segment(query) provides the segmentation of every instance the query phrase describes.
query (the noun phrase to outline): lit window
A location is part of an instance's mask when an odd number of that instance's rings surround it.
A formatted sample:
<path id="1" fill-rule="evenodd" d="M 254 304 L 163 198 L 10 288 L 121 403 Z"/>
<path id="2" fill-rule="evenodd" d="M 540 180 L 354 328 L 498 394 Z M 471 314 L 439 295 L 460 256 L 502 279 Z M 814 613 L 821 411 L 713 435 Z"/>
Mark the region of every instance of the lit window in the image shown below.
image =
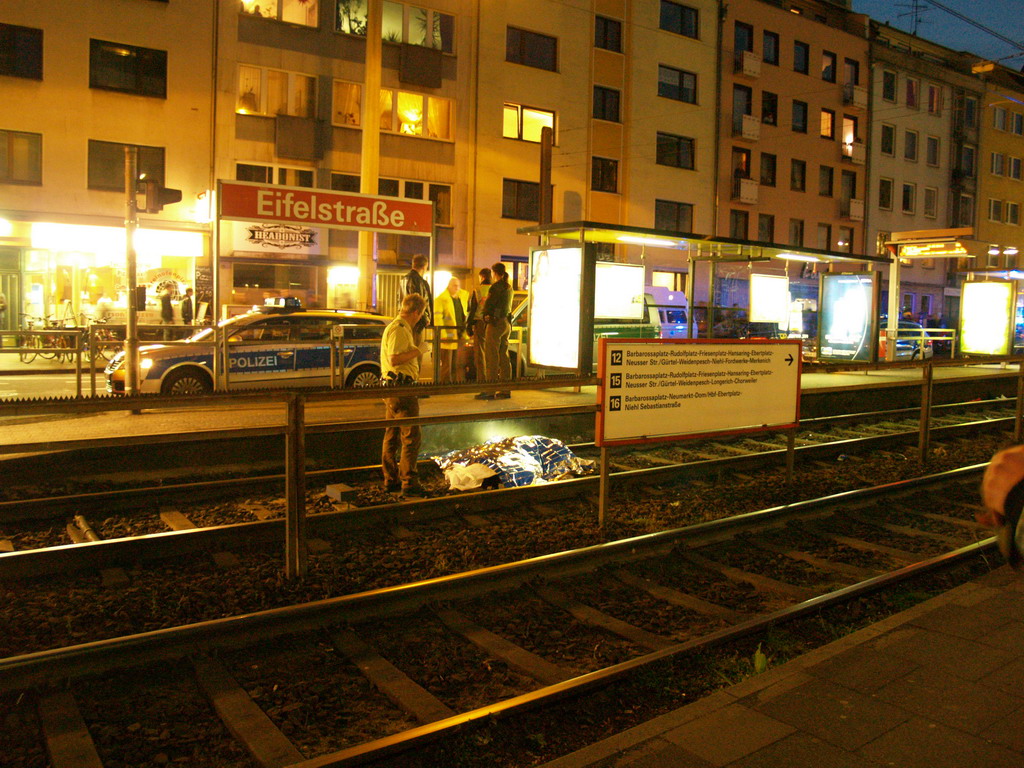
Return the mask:
<path id="1" fill-rule="evenodd" d="M 314 27 L 318 26 L 318 0 L 242 0 L 242 12 L 293 24 Z"/>
<path id="2" fill-rule="evenodd" d="M 361 124 L 361 92 L 362 88 L 360 84 L 338 81 L 334 81 L 333 104 L 333 125 L 357 127 Z"/>
<path id="3" fill-rule="evenodd" d="M 315 79 L 309 76 L 277 70 L 241 65 L 239 69 L 239 81 L 236 112 L 244 114 L 253 114 L 270 116 L 287 115 L 298 117 L 311 117 L 314 113 Z"/>
<path id="4" fill-rule="evenodd" d="M 823 108 L 821 111 L 820 126 L 820 135 L 822 138 L 835 139 L 835 126 L 836 116 L 835 111 Z"/>
<path id="5" fill-rule="evenodd" d="M 383 4 L 382 33 L 385 42 L 403 43 L 435 49 L 448 53 L 453 52 L 454 36 L 454 16 L 412 5 L 386 0 Z"/>
<path id="6" fill-rule="evenodd" d="M 520 105 L 506 103 L 504 107 L 503 124 L 503 137 L 533 142 L 541 142 L 541 130 L 546 127 L 554 128 L 554 113 L 549 111 L 541 110 Z"/>
<path id="7" fill-rule="evenodd" d="M 382 89 L 380 93 L 380 125 L 382 131 L 414 136 L 422 136 L 430 138 L 448 140 L 452 140 L 452 100 L 417 93 Z"/>

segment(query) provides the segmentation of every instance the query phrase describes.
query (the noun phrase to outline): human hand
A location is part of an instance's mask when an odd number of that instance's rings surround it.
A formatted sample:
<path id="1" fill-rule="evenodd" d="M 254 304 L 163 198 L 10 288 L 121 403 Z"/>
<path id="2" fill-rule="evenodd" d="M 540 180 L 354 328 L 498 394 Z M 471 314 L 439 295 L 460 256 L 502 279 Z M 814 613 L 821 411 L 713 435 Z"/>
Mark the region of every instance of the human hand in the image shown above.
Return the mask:
<path id="1" fill-rule="evenodd" d="M 986 527 L 994 529 L 1004 524 L 1005 518 L 1004 506 L 1009 493 L 1017 484 L 1024 480 L 1024 445 L 1018 445 L 1001 451 L 995 454 L 985 472 L 981 485 L 982 500 L 986 510 L 976 513 L 976 520 Z"/>

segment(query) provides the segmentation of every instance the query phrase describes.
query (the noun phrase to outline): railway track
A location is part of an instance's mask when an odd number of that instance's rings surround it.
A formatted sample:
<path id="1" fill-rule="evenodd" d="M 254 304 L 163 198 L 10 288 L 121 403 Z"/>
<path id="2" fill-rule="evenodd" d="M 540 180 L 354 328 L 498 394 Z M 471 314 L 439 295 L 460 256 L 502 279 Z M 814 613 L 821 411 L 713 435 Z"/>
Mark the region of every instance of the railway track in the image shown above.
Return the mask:
<path id="1" fill-rule="evenodd" d="M 211 550 L 233 550 L 247 546 L 280 542 L 283 538 L 285 500 L 272 495 L 284 483 L 281 474 L 72 494 L 42 498 L 21 498 L 0 502 L 0 551 L 0 579 L 35 577 L 86 569 L 108 570 Z M 334 503 L 320 492 L 308 494 L 310 536 L 325 537 L 386 524 L 401 534 L 409 525 L 456 516 L 473 526 L 481 513 L 516 514 L 516 510 L 562 501 L 596 492 L 597 477 L 587 477 L 537 487 L 450 495 L 441 490 L 429 498 L 406 502 L 381 490 L 377 467 L 309 471 L 306 484 L 318 488 L 330 483 L 350 483 L 346 502 Z M 742 474 L 777 466 L 785 461 L 785 436 L 768 434 L 728 441 L 705 441 L 615 452 L 612 462 L 615 483 L 718 480 L 725 473 Z M 918 441 L 916 410 L 911 409 L 873 414 L 850 414 L 805 421 L 796 441 L 797 466 L 900 448 Z M 1012 400 L 939 406 L 930 432 L 934 441 L 955 441 L 980 432 L 1012 429 Z M 574 446 L 581 456 L 594 455 L 592 446 Z M 269 495 L 252 497 L 257 488 Z M 230 501 L 244 491 L 250 496 Z M 177 502 L 188 497 L 187 509 Z"/>
<path id="2" fill-rule="evenodd" d="M 667 661 L 741 638 L 979 554 L 992 546 L 973 522 L 981 464 L 936 475 L 839 494 L 432 579 L 223 619 L 0 659 L 0 697 L 10 725 L 8 755 L 20 766 L 46 765 L 37 758 L 48 751 L 55 765 L 116 765 L 144 762 L 215 766 L 343 766 L 400 756 L 429 742 L 441 744 L 471 726 L 542 709 L 557 721 L 560 706 L 595 690 L 656 669 Z"/>

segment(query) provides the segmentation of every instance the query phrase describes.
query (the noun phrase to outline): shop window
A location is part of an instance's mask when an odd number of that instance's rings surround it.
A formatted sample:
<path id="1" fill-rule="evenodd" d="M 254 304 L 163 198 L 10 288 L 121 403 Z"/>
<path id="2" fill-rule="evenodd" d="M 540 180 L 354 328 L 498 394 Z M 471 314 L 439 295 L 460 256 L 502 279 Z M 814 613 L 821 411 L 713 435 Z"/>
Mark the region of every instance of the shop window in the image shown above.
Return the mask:
<path id="1" fill-rule="evenodd" d="M 551 71 L 557 71 L 557 39 L 549 36 L 524 30 L 509 26 L 506 35 L 506 61 L 509 62 Z"/>
<path id="2" fill-rule="evenodd" d="M 244 305 L 263 305 L 266 298 L 289 296 L 299 298 L 304 306 L 309 306 L 319 298 L 316 291 L 318 268 L 295 264 L 285 264 L 247 263 L 243 262 L 232 264 L 232 303 Z M 286 326 L 275 322 L 273 330 L 263 327 L 263 333 L 256 338 L 287 338 L 286 332 L 290 333 L 291 323 Z M 253 333 L 260 333 L 258 327 L 249 326 Z M 269 318 L 279 320 L 285 318 Z"/>
<path id="3" fill-rule="evenodd" d="M 809 74 L 810 46 L 806 43 L 799 41 L 794 41 L 794 62 L 793 67 L 794 71 L 805 74 Z"/>
<path id="4" fill-rule="evenodd" d="M 620 122 L 620 95 L 619 91 L 601 86 L 594 86 L 593 93 L 593 118 L 613 122 Z"/>
<path id="5" fill-rule="evenodd" d="M 655 200 L 655 220 L 654 227 L 657 229 L 688 233 L 693 231 L 693 204 L 663 200 Z"/>
<path id="6" fill-rule="evenodd" d="M 595 47 L 615 52 L 621 52 L 621 22 L 616 20 L 601 16 L 595 16 Z"/>
<path id="7" fill-rule="evenodd" d="M 43 80 L 43 30 L 9 24 L 0 24 L 0 75 L 37 80 Z"/>
<path id="8" fill-rule="evenodd" d="M 332 121 L 334 125 L 354 127 L 359 127 L 361 123 L 361 96 L 362 88 L 360 84 L 335 80 L 333 84 L 333 102 Z"/>
<path id="9" fill-rule="evenodd" d="M 517 104 L 506 103 L 504 107 L 503 122 L 503 137 L 532 142 L 541 142 L 541 128 L 548 127 L 554 128 L 555 116 L 554 112 L 528 107 Z"/>
<path id="10" fill-rule="evenodd" d="M 659 65 L 658 76 L 658 96 L 693 104 L 697 103 L 697 74 L 663 65 Z"/>
<path id="11" fill-rule="evenodd" d="M 592 157 L 591 189 L 597 191 L 613 193 L 617 192 L 617 181 L 618 161 L 613 159 L 597 157 Z"/>
<path id="12" fill-rule="evenodd" d="M 302 74 L 245 65 L 240 65 L 236 112 L 243 114 L 252 114 L 269 116 L 286 115 L 297 117 L 312 117 L 315 113 L 315 78 Z"/>
<path id="13" fill-rule="evenodd" d="M 90 42 L 90 63 L 89 86 L 93 88 L 161 98 L 166 98 L 167 68 L 167 51 L 158 50 L 93 39 Z"/>
<path id="14" fill-rule="evenodd" d="M 88 140 L 88 189 L 125 192 L 125 146 L 132 146 L 113 142 Z M 163 147 L 138 146 L 138 157 L 137 166 L 139 174 L 163 183 L 165 167 L 164 163 L 165 151 Z"/>
<path id="15" fill-rule="evenodd" d="M 660 165 L 686 169 L 694 169 L 694 139 L 687 137 L 658 132 L 656 139 L 657 144 L 656 151 L 656 162 Z"/>
<path id="16" fill-rule="evenodd" d="M 780 47 L 780 39 L 778 34 L 770 31 L 764 31 L 762 41 L 762 58 L 765 63 L 773 65 L 779 65 Z"/>
<path id="17" fill-rule="evenodd" d="M 314 179 L 314 172 L 310 169 L 257 164 L 236 163 L 236 180 L 267 184 L 312 188 Z"/>
<path id="18" fill-rule="evenodd" d="M 303 26 L 314 27 L 318 26 L 318 0 L 242 0 L 242 12 L 265 18 Z"/>
<path id="19" fill-rule="evenodd" d="M 669 0 L 661 0 L 659 24 L 660 29 L 691 38 L 699 38 L 699 13 L 697 9 Z"/>
<path id="20" fill-rule="evenodd" d="M 380 121 L 381 131 L 446 140 L 452 140 L 452 100 L 411 92 L 386 90 L 382 89 L 380 101 Z"/>
<path id="21" fill-rule="evenodd" d="M 41 184 L 42 148 L 42 134 L 0 130 L 0 183 L 11 184 Z M 123 190 L 123 153 L 122 149 L 121 166 L 121 187 Z"/>
<path id="22" fill-rule="evenodd" d="M 534 221 L 538 221 L 539 215 L 539 183 L 507 179 L 503 179 L 502 217 Z"/>

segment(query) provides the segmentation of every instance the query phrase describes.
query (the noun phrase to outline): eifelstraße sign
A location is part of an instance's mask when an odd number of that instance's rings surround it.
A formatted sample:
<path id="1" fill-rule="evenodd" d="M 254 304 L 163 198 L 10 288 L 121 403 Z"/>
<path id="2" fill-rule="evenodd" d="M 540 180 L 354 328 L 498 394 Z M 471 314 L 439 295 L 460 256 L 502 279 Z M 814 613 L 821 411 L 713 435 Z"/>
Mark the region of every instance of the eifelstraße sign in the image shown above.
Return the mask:
<path id="1" fill-rule="evenodd" d="M 219 215 L 222 220 L 294 224 L 347 230 L 388 232 L 398 234 L 431 235 L 433 230 L 433 202 L 336 192 L 330 190 L 288 187 L 254 183 L 219 180 Z"/>

